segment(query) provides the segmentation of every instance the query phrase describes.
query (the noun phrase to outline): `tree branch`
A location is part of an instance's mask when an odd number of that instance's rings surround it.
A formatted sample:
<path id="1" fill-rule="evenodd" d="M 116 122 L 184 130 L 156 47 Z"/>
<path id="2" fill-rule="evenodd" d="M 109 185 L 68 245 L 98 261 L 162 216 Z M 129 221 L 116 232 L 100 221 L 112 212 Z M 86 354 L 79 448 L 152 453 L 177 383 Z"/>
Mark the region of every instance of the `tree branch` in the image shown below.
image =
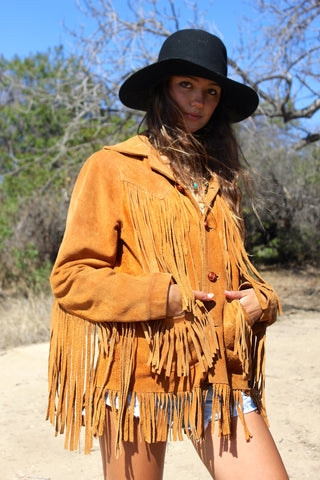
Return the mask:
<path id="1" fill-rule="evenodd" d="M 293 147 L 296 151 L 299 150 L 303 149 L 305 147 L 320 140 L 320 133 L 309 133 L 307 136 L 301 139 L 293 145 Z"/>

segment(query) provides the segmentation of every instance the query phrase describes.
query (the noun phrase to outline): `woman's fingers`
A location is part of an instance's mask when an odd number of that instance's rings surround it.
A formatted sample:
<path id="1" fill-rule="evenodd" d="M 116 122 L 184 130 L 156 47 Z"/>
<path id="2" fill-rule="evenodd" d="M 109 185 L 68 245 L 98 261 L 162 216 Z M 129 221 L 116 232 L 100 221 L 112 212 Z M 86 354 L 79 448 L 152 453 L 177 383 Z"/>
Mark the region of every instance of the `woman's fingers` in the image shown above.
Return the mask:
<path id="1" fill-rule="evenodd" d="M 178 316 L 183 314 L 182 305 L 182 298 L 180 290 L 178 285 L 174 284 L 169 286 L 167 301 L 167 316 L 169 317 Z M 202 291 L 194 291 L 195 298 L 204 302 L 212 300 L 215 294 Z"/>
<path id="2" fill-rule="evenodd" d="M 239 291 L 225 291 L 225 296 L 231 300 L 238 299 L 253 321 L 257 321 L 261 317 L 262 311 L 261 306 L 258 299 L 256 294 L 253 288 L 249 288 Z"/>
<path id="3" fill-rule="evenodd" d="M 214 295 L 213 293 L 209 293 L 202 291 L 194 291 L 195 300 L 196 299 L 203 301 L 209 301 L 213 299 Z"/>
<path id="4" fill-rule="evenodd" d="M 226 297 L 231 300 L 239 300 L 242 305 L 253 321 L 257 321 L 260 317 L 262 313 L 261 307 L 255 292 L 253 288 L 248 288 L 248 289 L 237 291 L 230 291 L 226 290 L 225 293 Z M 169 286 L 167 301 L 167 316 L 170 317 L 178 316 L 183 314 L 182 303 L 182 297 L 180 288 L 175 284 Z M 203 291 L 194 291 L 194 295 L 195 299 L 204 302 L 210 301 L 214 298 L 214 294 Z"/>
<path id="5" fill-rule="evenodd" d="M 225 290 L 225 293 L 226 297 L 232 300 L 237 299 L 241 300 L 240 299 L 247 295 L 248 290 L 235 291 L 231 291 Z M 252 288 L 251 290 L 253 290 Z"/>

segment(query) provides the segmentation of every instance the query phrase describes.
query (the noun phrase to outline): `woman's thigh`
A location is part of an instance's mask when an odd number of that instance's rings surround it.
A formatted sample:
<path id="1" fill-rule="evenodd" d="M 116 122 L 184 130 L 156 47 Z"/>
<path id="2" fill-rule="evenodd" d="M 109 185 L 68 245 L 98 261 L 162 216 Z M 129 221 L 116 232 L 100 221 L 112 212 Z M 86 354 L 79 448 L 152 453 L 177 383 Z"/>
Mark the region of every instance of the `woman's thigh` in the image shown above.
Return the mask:
<path id="1" fill-rule="evenodd" d="M 115 448 L 116 432 L 110 407 L 106 407 L 106 416 L 103 435 L 99 439 L 105 480 L 136 480 L 144 478 L 150 480 L 161 480 L 163 476 L 163 471 L 166 447 L 166 442 L 161 442 L 150 444 L 146 443 L 143 438 L 139 438 L 138 425 L 138 420 L 134 418 L 134 442 L 123 442 L 120 455 L 116 459 Z"/>
<path id="2" fill-rule="evenodd" d="M 232 428 L 233 434 L 229 440 L 218 436 L 217 427 L 212 435 L 211 433 L 211 422 L 207 427 L 204 440 L 195 444 L 196 450 L 212 476 L 216 480 L 288 480 L 288 476 L 286 472 L 279 453 L 269 430 L 260 414 L 256 411 L 244 415 L 246 420 L 249 430 L 253 436 L 249 441 L 246 441 L 241 421 L 236 417 L 232 417 Z"/>

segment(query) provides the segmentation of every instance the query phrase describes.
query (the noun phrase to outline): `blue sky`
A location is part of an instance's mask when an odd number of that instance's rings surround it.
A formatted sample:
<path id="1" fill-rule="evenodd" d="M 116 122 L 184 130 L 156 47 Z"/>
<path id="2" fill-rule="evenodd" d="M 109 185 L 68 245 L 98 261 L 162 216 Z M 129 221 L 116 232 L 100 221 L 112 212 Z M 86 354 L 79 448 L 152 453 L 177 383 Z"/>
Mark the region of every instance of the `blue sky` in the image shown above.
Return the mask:
<path id="1" fill-rule="evenodd" d="M 90 28 L 90 20 L 82 15 L 76 5 L 76 0 L 0 0 L 0 52 L 8 61 L 15 55 L 22 57 L 39 52 L 45 52 L 48 48 L 63 44 L 67 50 L 73 51 L 72 39 L 66 32 L 63 26 L 63 22 L 71 29 L 77 30 L 82 25 Z M 244 16 L 256 18 L 249 4 L 250 0 L 213 0 L 206 20 L 212 25 L 212 31 L 220 36 L 226 45 L 231 57 L 232 51 L 239 41 L 239 23 Z M 210 0 L 196 0 L 199 11 L 206 9 Z M 119 10 L 127 8 L 127 0 L 113 0 Z M 186 11 L 190 16 L 190 12 L 182 7 L 181 11 L 184 17 L 179 28 L 187 27 Z M 183 4 L 183 0 L 175 0 L 175 6 L 178 10 Z M 313 123 L 319 116 L 319 112 L 308 122 Z M 138 5 L 141 0 L 134 0 Z M 98 5 L 100 0 L 94 0 Z M 304 100 L 300 105 L 304 106 Z"/>
<path id="2" fill-rule="evenodd" d="M 48 47 L 64 44 L 68 46 L 70 39 L 62 26 L 63 22 L 70 27 L 75 29 L 81 24 L 85 23 L 85 20 L 77 8 L 75 0 L 0 0 L 0 52 L 5 58 L 10 59 L 16 54 L 23 57 L 33 53 L 46 51 Z M 232 46 L 237 40 L 238 31 L 237 27 L 239 18 L 249 9 L 246 3 L 240 0 L 214 0 L 210 13 L 209 21 L 215 24 L 227 46 Z M 198 0 L 199 10 L 202 5 L 207 5 L 208 1 Z M 114 0 L 117 5 L 125 4 L 125 0 Z"/>

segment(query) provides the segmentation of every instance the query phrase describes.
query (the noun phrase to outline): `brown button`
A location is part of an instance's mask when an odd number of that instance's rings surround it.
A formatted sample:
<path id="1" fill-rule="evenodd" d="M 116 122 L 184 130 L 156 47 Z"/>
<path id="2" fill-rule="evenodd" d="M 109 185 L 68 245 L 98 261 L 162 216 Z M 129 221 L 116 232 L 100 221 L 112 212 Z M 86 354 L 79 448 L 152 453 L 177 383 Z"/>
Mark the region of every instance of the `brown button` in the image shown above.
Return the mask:
<path id="1" fill-rule="evenodd" d="M 214 282 L 219 278 L 217 274 L 213 272 L 209 272 L 208 274 L 208 278 L 210 282 Z"/>
<path id="2" fill-rule="evenodd" d="M 205 220 L 204 222 L 204 226 L 206 230 L 210 230 L 210 228 L 208 223 L 209 222 Z"/>
<path id="3" fill-rule="evenodd" d="M 184 187 L 179 184 L 176 184 L 176 186 L 177 190 L 181 193 L 184 193 L 185 191 Z"/>

